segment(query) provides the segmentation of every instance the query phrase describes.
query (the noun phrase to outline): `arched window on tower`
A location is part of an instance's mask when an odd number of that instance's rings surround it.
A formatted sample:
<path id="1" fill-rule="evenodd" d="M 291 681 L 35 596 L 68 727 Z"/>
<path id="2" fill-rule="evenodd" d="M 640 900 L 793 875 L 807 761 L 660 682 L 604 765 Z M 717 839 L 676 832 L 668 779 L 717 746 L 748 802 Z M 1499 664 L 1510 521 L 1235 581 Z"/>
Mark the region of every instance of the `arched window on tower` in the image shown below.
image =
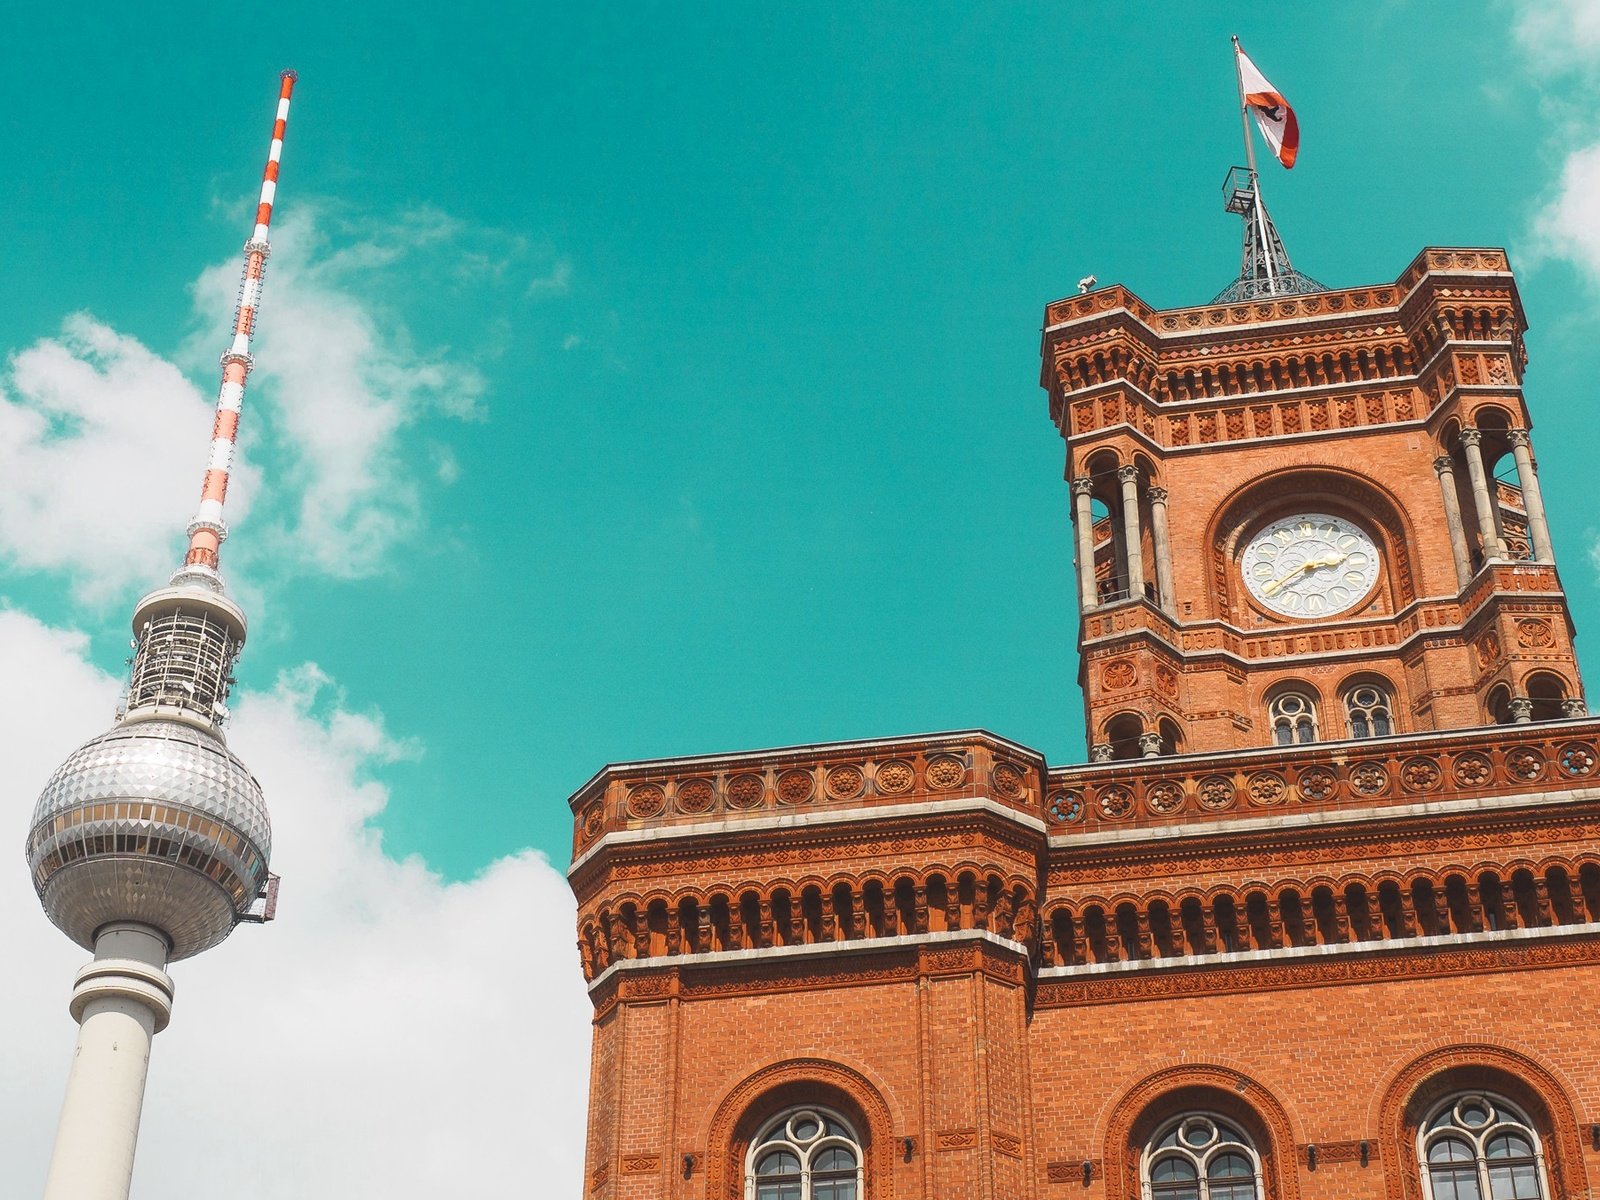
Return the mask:
<path id="1" fill-rule="evenodd" d="M 1260 1200 L 1263 1195 L 1261 1159 L 1251 1139 L 1235 1124 L 1209 1113 L 1189 1113 L 1161 1125 L 1147 1145 L 1141 1163 L 1141 1183 L 1147 1200 Z"/>
<path id="2" fill-rule="evenodd" d="M 1269 717 L 1273 744 L 1281 746 L 1318 741 L 1317 705 L 1310 693 L 1293 687 L 1277 692 L 1269 702 Z"/>
<path id="3" fill-rule="evenodd" d="M 829 1109 L 818 1107 L 790 1108 L 767 1123 L 752 1143 L 746 1159 L 744 1194 L 747 1200 L 863 1200 L 863 1153 L 858 1136 L 845 1119 Z"/>
<path id="4" fill-rule="evenodd" d="M 1376 681 L 1363 681 L 1348 688 L 1344 696 L 1346 714 L 1351 737 L 1359 739 L 1389 736 L 1394 730 L 1391 695 L 1387 687 Z"/>
<path id="5" fill-rule="evenodd" d="M 1426 1197 L 1436 1200 L 1548 1200 L 1549 1192 L 1541 1142 L 1532 1124 L 1523 1113 L 1502 1098 L 1484 1093 L 1455 1094 L 1436 1107 L 1418 1132 L 1418 1148 Z"/>

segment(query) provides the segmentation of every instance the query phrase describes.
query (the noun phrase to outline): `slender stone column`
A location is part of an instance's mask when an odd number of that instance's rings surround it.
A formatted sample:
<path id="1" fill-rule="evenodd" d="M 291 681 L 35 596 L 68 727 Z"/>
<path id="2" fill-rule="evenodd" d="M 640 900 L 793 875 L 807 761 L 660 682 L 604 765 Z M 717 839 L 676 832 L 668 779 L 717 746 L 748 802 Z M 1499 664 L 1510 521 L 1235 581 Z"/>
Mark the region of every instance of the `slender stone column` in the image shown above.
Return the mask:
<path id="1" fill-rule="evenodd" d="M 1096 585 L 1094 554 L 1093 521 L 1091 503 L 1092 480 L 1087 477 L 1078 477 L 1070 481 L 1074 504 L 1074 521 L 1076 537 L 1076 551 L 1080 588 L 1080 603 L 1082 611 L 1086 612 L 1095 606 L 1098 599 Z"/>
<path id="2" fill-rule="evenodd" d="M 1171 549 L 1167 518 L 1167 489 L 1160 487 L 1150 487 L 1147 492 L 1151 507 L 1158 603 L 1162 609 L 1175 616 L 1175 598 L 1173 585 Z"/>
<path id="3" fill-rule="evenodd" d="M 1465 534 L 1454 471 L 1454 459 L 1447 454 L 1435 459 L 1434 466 L 1440 480 L 1442 496 L 1459 588 L 1465 587 L 1472 577 L 1470 551 Z"/>
<path id="4" fill-rule="evenodd" d="M 165 969 L 169 943 L 157 930 L 138 924 L 116 924 L 107 927 L 97 936 L 94 960 L 79 971 L 69 1008 L 80 1029 L 44 1193 L 45 1200 L 126 1200 L 129 1193 L 151 1045 L 154 1035 L 166 1027 L 170 1017 L 174 986 Z"/>
<path id="5" fill-rule="evenodd" d="M 1131 597 L 1140 599 L 1144 597 L 1144 569 L 1138 495 L 1138 468 L 1129 464 L 1118 469 L 1118 477 L 1121 487 L 1123 525 L 1127 564 L 1127 588 Z"/>
<path id="6" fill-rule="evenodd" d="M 1508 433 L 1518 474 L 1524 506 L 1527 515 L 1535 562 L 1554 563 L 1553 548 L 1539 484 L 1533 463 L 1528 430 L 1513 427 Z"/>
<path id="7" fill-rule="evenodd" d="M 1474 427 L 1461 430 L 1460 437 L 1464 450 L 1472 486 L 1481 542 L 1485 560 L 1505 558 L 1499 539 L 1493 504 L 1481 451 L 1482 432 Z"/>

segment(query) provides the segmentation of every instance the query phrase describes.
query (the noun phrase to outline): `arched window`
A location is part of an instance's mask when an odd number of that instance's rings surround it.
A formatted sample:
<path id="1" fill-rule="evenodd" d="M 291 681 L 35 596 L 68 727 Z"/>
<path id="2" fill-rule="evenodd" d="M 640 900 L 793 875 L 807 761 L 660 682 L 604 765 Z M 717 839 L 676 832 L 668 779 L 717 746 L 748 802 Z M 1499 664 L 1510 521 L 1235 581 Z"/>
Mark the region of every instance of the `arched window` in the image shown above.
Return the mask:
<path id="1" fill-rule="evenodd" d="M 1358 739 L 1389 736 L 1393 732 L 1392 705 L 1390 694 L 1385 687 L 1375 682 L 1363 682 L 1352 687 L 1345 693 L 1345 705 L 1351 737 Z"/>
<path id="2" fill-rule="evenodd" d="M 1420 1128 L 1418 1150 L 1428 1200 L 1546 1200 L 1549 1196 L 1542 1149 L 1536 1131 L 1522 1113 L 1500 1097 L 1479 1093 L 1456 1094 L 1438 1106 Z"/>
<path id="3" fill-rule="evenodd" d="M 1263 1195 L 1261 1162 L 1253 1143 L 1241 1129 L 1221 1118 L 1206 1113 L 1190 1113 L 1161 1125 L 1146 1147 L 1141 1166 L 1141 1180 L 1145 1200 L 1260 1200 Z"/>
<path id="4" fill-rule="evenodd" d="M 822 1107 L 806 1107 L 787 1110 L 766 1124 L 746 1155 L 745 1200 L 862 1200 L 864 1193 L 861 1146 L 855 1133 L 841 1116 Z"/>
<path id="5" fill-rule="evenodd" d="M 1317 740 L 1317 717 L 1315 703 L 1309 694 L 1296 690 L 1284 690 L 1273 697 L 1269 705 L 1269 714 L 1274 745 L 1289 745 L 1299 743 L 1310 743 Z"/>

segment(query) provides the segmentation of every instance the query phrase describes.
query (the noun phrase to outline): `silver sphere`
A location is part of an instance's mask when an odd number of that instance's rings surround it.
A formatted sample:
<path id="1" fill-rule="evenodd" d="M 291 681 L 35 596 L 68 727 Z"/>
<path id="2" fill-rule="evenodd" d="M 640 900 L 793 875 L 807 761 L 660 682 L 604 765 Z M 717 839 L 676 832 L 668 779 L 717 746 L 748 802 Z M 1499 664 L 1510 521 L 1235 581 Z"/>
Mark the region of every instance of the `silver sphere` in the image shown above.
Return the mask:
<path id="1" fill-rule="evenodd" d="M 77 749 L 53 775 L 39 797 L 26 847 L 35 886 L 50 919 L 79 945 L 92 950 L 97 931 L 110 922 L 139 922 L 159 928 L 171 940 L 173 960 L 194 955 L 223 941 L 259 895 L 267 879 L 271 838 L 270 821 L 259 784 L 217 736 L 176 720 L 128 720 Z"/>

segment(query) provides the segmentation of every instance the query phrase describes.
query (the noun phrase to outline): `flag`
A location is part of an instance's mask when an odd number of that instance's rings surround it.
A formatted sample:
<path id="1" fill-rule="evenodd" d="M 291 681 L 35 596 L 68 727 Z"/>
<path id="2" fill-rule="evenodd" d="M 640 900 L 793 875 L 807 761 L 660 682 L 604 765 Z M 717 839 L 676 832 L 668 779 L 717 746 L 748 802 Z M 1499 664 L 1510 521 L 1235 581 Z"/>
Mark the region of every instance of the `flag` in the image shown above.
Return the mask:
<path id="1" fill-rule="evenodd" d="M 1292 168 L 1296 159 L 1299 142 L 1298 124 L 1294 112 L 1285 99 L 1259 71 L 1250 59 L 1236 44 L 1240 82 L 1244 101 L 1255 117 L 1262 134 L 1274 153 L 1285 168 Z"/>

